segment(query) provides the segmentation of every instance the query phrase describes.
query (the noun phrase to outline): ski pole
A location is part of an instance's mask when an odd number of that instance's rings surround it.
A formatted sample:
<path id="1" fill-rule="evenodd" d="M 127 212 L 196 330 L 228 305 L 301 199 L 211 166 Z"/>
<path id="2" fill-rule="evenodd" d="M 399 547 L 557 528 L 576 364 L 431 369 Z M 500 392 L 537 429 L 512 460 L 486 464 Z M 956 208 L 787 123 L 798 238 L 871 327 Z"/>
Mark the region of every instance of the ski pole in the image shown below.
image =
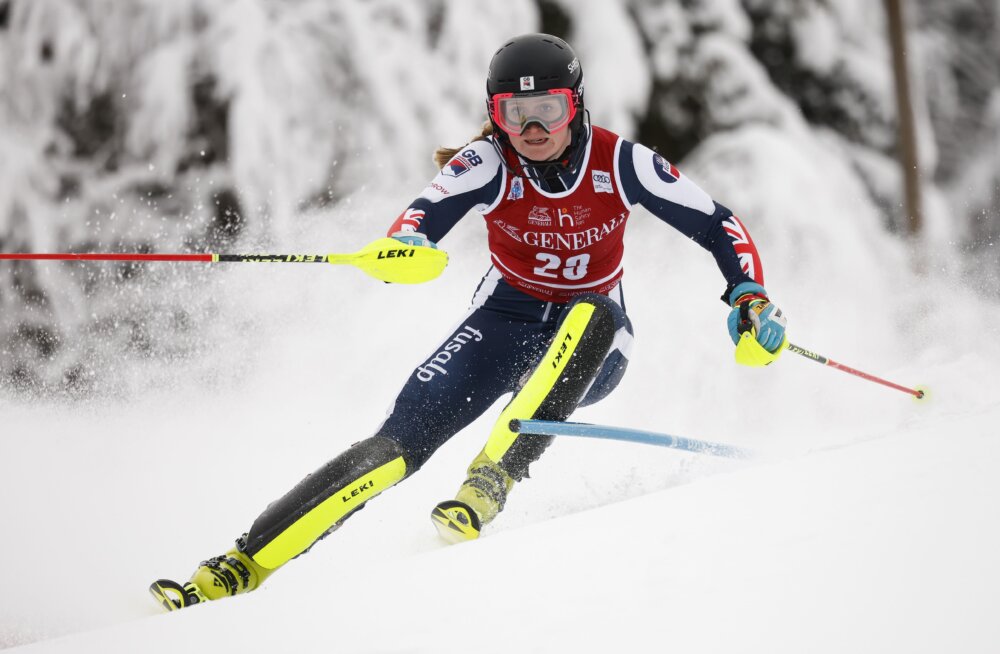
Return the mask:
<path id="1" fill-rule="evenodd" d="M 583 423 L 527 419 L 523 420 L 514 419 L 510 423 L 511 431 L 529 435 L 556 436 L 576 436 L 641 443 L 730 458 L 750 458 L 753 452 L 734 446 L 633 429 Z"/>
<path id="2" fill-rule="evenodd" d="M 925 390 L 917 388 L 909 388 L 886 380 L 839 363 L 819 354 L 810 351 L 793 344 L 789 342 L 787 349 L 806 358 L 819 363 L 882 385 L 910 394 L 916 399 L 923 399 L 926 394 Z"/>
<path id="3" fill-rule="evenodd" d="M 0 260 L 51 260 L 76 261 L 153 262 L 203 262 L 207 263 L 230 262 L 269 263 L 323 263 L 351 265 L 382 281 L 396 283 L 421 283 L 436 278 L 447 266 L 448 256 L 444 251 L 425 246 L 407 245 L 391 238 L 384 238 L 374 241 L 357 252 L 349 253 L 319 255 L 311 254 L 213 254 L 101 253 L 0 253 Z"/>

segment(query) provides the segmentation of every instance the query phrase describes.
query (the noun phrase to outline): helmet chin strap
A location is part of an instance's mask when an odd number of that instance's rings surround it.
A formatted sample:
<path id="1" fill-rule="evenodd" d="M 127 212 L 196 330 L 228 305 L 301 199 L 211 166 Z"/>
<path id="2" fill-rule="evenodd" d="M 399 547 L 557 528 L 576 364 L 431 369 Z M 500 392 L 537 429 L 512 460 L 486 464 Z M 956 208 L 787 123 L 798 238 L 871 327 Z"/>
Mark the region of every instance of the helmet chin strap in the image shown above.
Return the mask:
<path id="1" fill-rule="evenodd" d="M 507 134 L 498 128 L 494 130 L 495 137 L 493 141 L 493 145 L 500 155 L 502 163 L 512 176 L 522 176 L 537 181 L 554 178 L 567 173 L 574 174 L 578 171 L 585 149 L 590 123 L 589 111 L 584 110 L 584 115 L 579 126 L 572 134 L 570 143 L 559 156 L 551 160 L 539 161 L 530 159 L 522 155 L 513 147 Z M 509 161 L 508 152 L 513 154 L 514 165 Z M 521 165 L 522 160 L 528 165 Z"/>

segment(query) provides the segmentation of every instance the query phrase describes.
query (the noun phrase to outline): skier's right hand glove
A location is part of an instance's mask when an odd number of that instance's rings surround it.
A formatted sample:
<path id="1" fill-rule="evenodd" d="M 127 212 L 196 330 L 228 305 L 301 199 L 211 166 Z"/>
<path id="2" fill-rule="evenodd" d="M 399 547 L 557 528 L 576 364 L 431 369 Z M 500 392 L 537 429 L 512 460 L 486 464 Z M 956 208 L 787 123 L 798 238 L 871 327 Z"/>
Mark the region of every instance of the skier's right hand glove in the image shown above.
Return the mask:
<path id="1" fill-rule="evenodd" d="M 780 309 L 769 301 L 766 291 L 761 285 L 751 282 L 744 282 L 734 288 L 729 297 L 732 308 L 728 318 L 728 328 L 733 342 L 737 345 L 736 358 L 738 363 L 754 367 L 767 365 L 773 362 L 787 346 L 788 342 L 785 334 L 786 320 Z"/>
<path id="2" fill-rule="evenodd" d="M 390 235 L 390 237 L 403 243 L 409 246 L 422 246 L 437 249 L 437 245 L 433 242 L 427 239 L 425 235 L 419 232 L 403 231 L 399 231 Z"/>

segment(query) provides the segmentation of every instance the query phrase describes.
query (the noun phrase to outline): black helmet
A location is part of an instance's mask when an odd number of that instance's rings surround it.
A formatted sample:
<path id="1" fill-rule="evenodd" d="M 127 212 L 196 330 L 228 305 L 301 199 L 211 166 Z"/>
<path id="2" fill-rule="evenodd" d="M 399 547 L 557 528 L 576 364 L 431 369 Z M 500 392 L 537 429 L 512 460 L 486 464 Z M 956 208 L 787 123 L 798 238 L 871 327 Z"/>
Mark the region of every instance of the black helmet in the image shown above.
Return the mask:
<path id="1" fill-rule="evenodd" d="M 583 73 L 579 60 L 571 46 L 558 37 L 541 33 L 533 33 L 512 38 L 498 49 L 491 60 L 487 81 L 487 105 L 494 132 L 501 140 L 510 143 L 503 128 L 497 121 L 495 97 L 504 95 L 523 96 L 539 95 L 557 89 L 568 89 L 575 112 L 569 124 L 573 138 L 562 167 L 575 169 L 580 157 L 574 155 L 582 153 L 583 148 L 578 147 L 585 137 L 585 113 L 583 95 Z"/>
<path id="2" fill-rule="evenodd" d="M 571 89 L 577 97 L 577 109 L 583 111 L 583 77 L 581 65 L 573 49 L 563 39 L 547 34 L 537 33 L 519 36 L 510 40 L 497 50 L 490 63 L 487 85 L 488 99 L 499 93 L 528 93 L 563 88 Z"/>

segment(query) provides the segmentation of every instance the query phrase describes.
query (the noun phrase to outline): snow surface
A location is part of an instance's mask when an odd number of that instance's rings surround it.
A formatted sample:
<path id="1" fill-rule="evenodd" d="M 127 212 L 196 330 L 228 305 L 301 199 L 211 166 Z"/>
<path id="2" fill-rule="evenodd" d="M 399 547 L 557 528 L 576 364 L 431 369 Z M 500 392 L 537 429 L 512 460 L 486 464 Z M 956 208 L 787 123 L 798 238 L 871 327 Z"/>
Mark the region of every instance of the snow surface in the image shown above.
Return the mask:
<path id="1" fill-rule="evenodd" d="M 938 273 L 910 273 L 913 254 L 883 232 L 858 183 L 823 139 L 754 127 L 706 142 L 684 167 L 714 195 L 741 209 L 761 250 L 772 294 L 789 316 L 792 342 L 904 384 L 928 384 L 934 396 L 924 403 L 788 354 L 767 370 L 742 369 L 732 362 L 719 276 L 710 256 L 639 210 L 627 232 L 626 293 L 638 340 L 630 370 L 616 394 L 573 417 L 752 447 L 762 456 L 744 463 L 637 445 L 566 439 L 554 443 L 479 542 L 450 547 L 440 544 L 427 516 L 434 503 L 453 495 L 500 406 L 455 437 L 416 476 L 380 497 L 314 550 L 279 572 L 257 594 L 162 616 L 145 589 L 157 577 L 186 578 L 199 560 L 223 552 L 264 507 L 310 471 L 375 429 L 403 379 L 459 318 L 487 261 L 482 221 L 471 215 L 443 241 L 453 261 L 441 279 L 418 288 L 379 284 L 350 269 L 240 265 L 188 283 L 191 297 L 213 297 L 222 324 L 201 357 L 148 369 L 120 395 L 65 404 L 4 399 L 0 483 L 4 592 L 0 598 L 0 645 L 26 645 L 25 652 L 176 652 L 178 647 L 251 652 L 336 650 L 370 652 L 526 651 L 996 652 L 999 573 L 996 497 L 1000 497 L 997 310 Z M 304 216 L 290 243 L 329 243 L 332 250 L 351 249 L 379 231 L 411 194 L 396 197 L 359 195 L 337 211 Z M 800 194 L 817 202 L 810 216 L 795 210 Z"/>
<path id="2" fill-rule="evenodd" d="M 24 652 L 173 652 L 194 647 L 197 651 L 516 652 L 580 651 L 789 652 L 994 652 L 1000 633 L 995 619 L 998 539 L 994 520 L 996 442 L 978 415 L 954 419 L 949 447 L 942 447 L 939 425 L 925 424 L 858 444 L 753 466 L 562 517 L 495 531 L 479 542 L 450 548 L 417 542 L 416 527 L 430 528 L 424 520 L 403 532 L 387 522 L 366 524 L 370 538 L 410 541 L 409 552 L 392 545 L 392 555 L 377 558 L 359 548 L 329 545 L 300 561 L 258 593 L 183 613 L 135 619 L 115 627 L 23 648 Z"/>

